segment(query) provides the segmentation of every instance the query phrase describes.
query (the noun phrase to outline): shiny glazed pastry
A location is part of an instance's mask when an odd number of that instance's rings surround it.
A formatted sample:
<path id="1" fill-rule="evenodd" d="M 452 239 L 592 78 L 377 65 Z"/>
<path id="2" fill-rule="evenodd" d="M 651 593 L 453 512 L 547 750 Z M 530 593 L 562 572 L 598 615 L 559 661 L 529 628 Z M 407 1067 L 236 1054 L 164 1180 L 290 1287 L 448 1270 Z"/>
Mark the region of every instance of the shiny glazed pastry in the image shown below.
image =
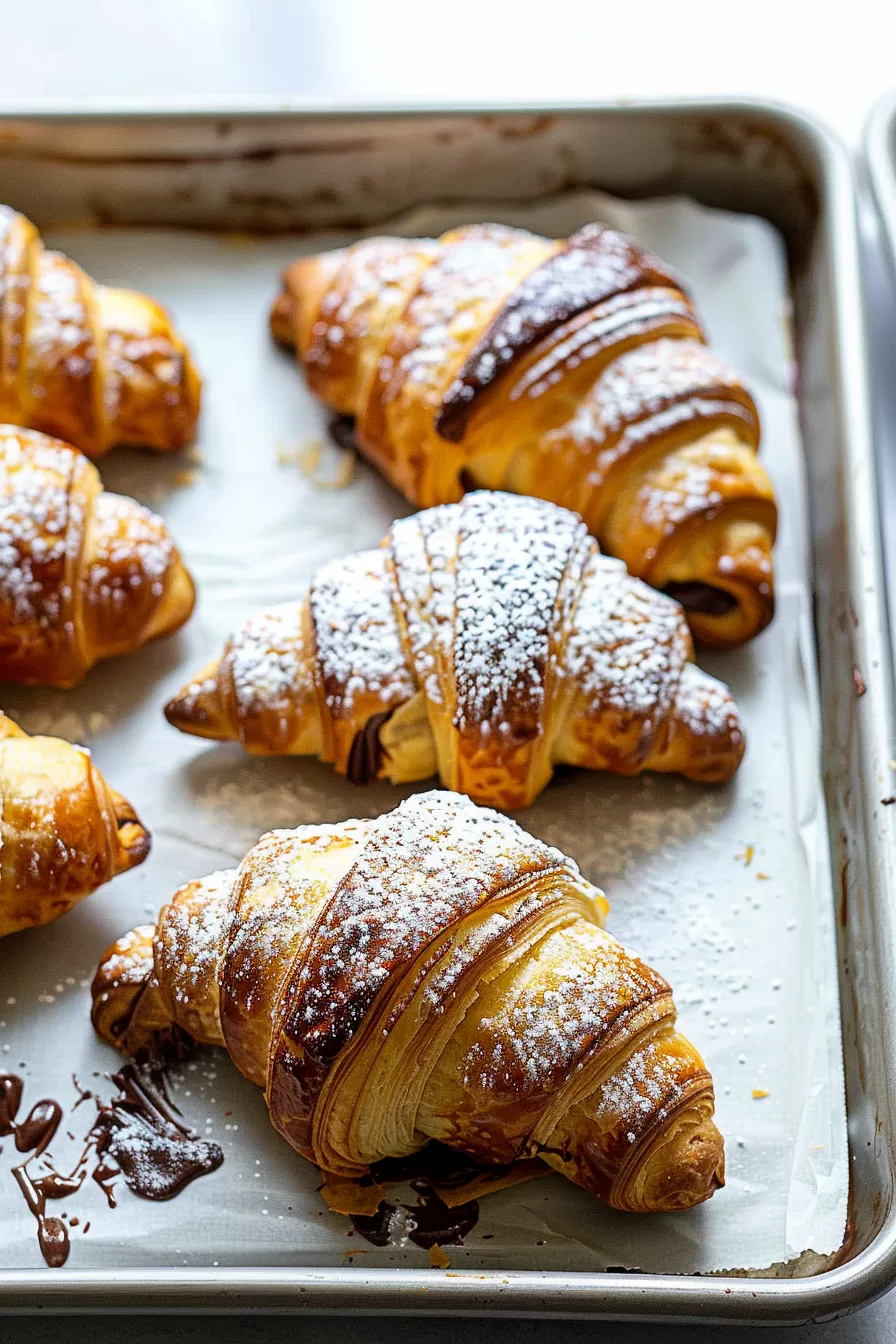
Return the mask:
<path id="1" fill-rule="evenodd" d="M 60 253 L 46 250 L 34 225 L 19 213 L 0 205 L 0 420 L 49 433 L 69 441 L 95 459 L 117 444 L 129 444 L 163 450 L 179 449 L 192 440 L 198 415 L 201 383 L 188 351 L 161 305 L 139 292 L 99 286 L 72 261 Z"/>
<path id="2" fill-rule="evenodd" d="M 382 777 L 399 784 L 439 775 L 445 786 L 502 809 L 527 806 L 547 783 L 557 762 L 631 775 L 642 770 L 677 772 L 704 782 L 730 779 L 742 758 L 745 740 L 729 689 L 694 666 L 688 625 L 680 605 L 630 576 L 620 561 L 602 556 L 580 517 L 547 502 L 498 492 L 473 492 L 457 504 L 440 506 L 394 523 L 382 547 L 330 563 L 318 572 L 304 601 L 271 609 L 251 619 L 230 641 L 222 658 L 199 673 L 166 708 L 167 719 L 183 731 L 218 740 L 239 740 L 253 754 L 316 754 L 359 783 Z"/>
<path id="3" fill-rule="evenodd" d="M 162 520 L 130 498 L 105 492 L 96 469 L 83 455 L 56 439 L 0 424 L 0 681 L 72 686 L 100 659 L 135 650 L 151 639 L 177 630 L 191 615 L 195 597 L 193 583 Z"/>
<path id="4" fill-rule="evenodd" d="M 4 714 L 0 713 L 0 938 L 23 928 L 50 923 L 111 878 L 143 862 L 150 850 L 150 838 L 127 801 L 110 788 L 85 749 L 51 737 L 30 737 Z"/>
<path id="5" fill-rule="evenodd" d="M 536 1156 L 614 1207 L 632 1211 L 679 1210 L 708 1199 L 723 1182 L 723 1143 L 713 1122 L 713 1083 L 698 1052 L 676 1029 L 671 990 L 664 980 L 602 929 L 607 903 L 570 860 L 503 817 L 451 793 L 414 796 L 380 819 L 269 833 L 237 869 L 187 884 L 161 912 L 157 925 L 137 928 L 108 949 L 93 981 L 93 1023 L 103 1038 L 129 1055 L 160 1044 L 174 1032 L 226 1048 L 242 1074 L 264 1089 L 273 1125 L 292 1146 L 337 1180 L 364 1178 L 379 1159 L 413 1154 L 435 1138 L 487 1165 Z"/>
<path id="6" fill-rule="evenodd" d="M 754 401 L 737 377 L 707 348 L 700 322 L 676 275 L 633 241 L 596 223 L 563 240 L 552 240 L 492 223 L 454 229 L 437 240 L 365 239 L 348 248 L 301 259 L 289 268 L 271 319 L 276 338 L 295 346 L 313 391 L 338 412 L 353 417 L 357 446 L 407 498 L 421 507 L 455 501 L 471 486 L 505 489 L 550 500 L 579 512 L 606 552 L 621 558 L 632 574 L 683 601 L 698 640 L 725 646 L 750 639 L 771 620 L 774 603 L 771 552 L 777 526 L 773 487 L 756 457 L 760 426 Z"/>

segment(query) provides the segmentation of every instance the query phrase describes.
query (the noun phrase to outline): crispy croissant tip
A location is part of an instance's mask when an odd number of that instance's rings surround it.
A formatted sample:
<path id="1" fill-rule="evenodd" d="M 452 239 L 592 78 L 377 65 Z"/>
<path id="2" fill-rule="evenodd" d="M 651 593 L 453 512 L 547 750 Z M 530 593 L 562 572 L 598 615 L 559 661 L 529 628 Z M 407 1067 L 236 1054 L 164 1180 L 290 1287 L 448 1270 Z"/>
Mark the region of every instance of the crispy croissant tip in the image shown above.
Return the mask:
<path id="1" fill-rule="evenodd" d="M 292 299 L 285 288 L 274 302 L 270 314 L 269 321 L 271 333 L 275 341 L 292 350 L 295 346 L 295 329 Z"/>
<path id="2" fill-rule="evenodd" d="M 150 853 L 152 841 L 150 832 L 143 826 L 130 803 L 117 792 L 112 791 L 115 814 L 118 829 L 119 859 L 118 872 L 126 871 L 143 863 Z"/>
<path id="3" fill-rule="evenodd" d="M 169 724 L 184 733 L 200 737 L 218 739 L 224 728 L 219 710 L 219 700 L 216 678 L 217 664 L 213 663 L 204 669 L 191 681 L 184 685 L 178 693 L 168 701 L 164 708 L 164 715 Z"/>
<path id="4" fill-rule="evenodd" d="M 183 732 L 203 736 L 203 730 L 207 723 L 207 716 L 197 697 L 191 693 L 191 686 L 186 686 L 164 706 L 164 715 L 169 724 Z"/>
<path id="5" fill-rule="evenodd" d="M 160 638 L 174 633 L 188 621 L 194 611 L 196 600 L 196 587 L 191 575 L 179 556 L 168 577 L 168 589 L 164 603 L 160 607 L 157 620 L 147 634 L 147 638 Z"/>
<path id="6" fill-rule="evenodd" d="M 725 1164 L 723 1139 L 713 1120 L 707 1117 L 699 1126 L 688 1133 L 672 1158 L 660 1148 L 657 1152 L 655 1177 L 649 1166 L 644 1173 L 644 1181 L 637 1207 L 644 1210 L 664 1212 L 674 1212 L 689 1209 L 711 1198 L 716 1191 L 724 1187 Z"/>

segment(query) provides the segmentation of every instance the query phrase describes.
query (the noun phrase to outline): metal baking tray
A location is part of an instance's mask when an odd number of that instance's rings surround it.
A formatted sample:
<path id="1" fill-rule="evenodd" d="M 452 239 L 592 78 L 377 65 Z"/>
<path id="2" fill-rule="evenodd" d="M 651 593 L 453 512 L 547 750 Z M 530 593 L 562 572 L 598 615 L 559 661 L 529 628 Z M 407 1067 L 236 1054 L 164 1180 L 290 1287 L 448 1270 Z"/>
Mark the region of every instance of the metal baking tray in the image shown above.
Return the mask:
<path id="1" fill-rule="evenodd" d="M 887 242 L 894 265 L 896 265 L 896 90 L 892 90 L 882 96 L 875 104 L 866 122 L 864 137 L 864 148 L 869 178 L 877 207 L 883 222 Z"/>
<path id="2" fill-rule="evenodd" d="M 834 870 L 839 875 L 838 948 L 852 1170 L 849 1233 L 837 1265 L 812 1278 L 710 1277 L 578 1272 L 453 1272 L 420 1269 L 284 1268 L 66 1270 L 63 1274 L 0 1269 L 0 1308 L 51 1311 L 217 1310 L 328 1311 L 534 1315 L 794 1323 L 835 1317 L 885 1290 L 896 1277 L 896 1219 L 893 1208 L 896 1108 L 896 1051 L 893 1040 L 896 811 L 881 801 L 892 792 L 893 706 L 851 170 L 842 148 L 808 117 L 770 104 L 709 101 L 618 106 L 347 108 L 248 106 L 219 109 L 0 109 L 0 195 L 40 222 L 93 220 L 107 225 L 158 224 L 252 232 L 369 225 L 407 206 L 495 189 L 520 201 L 587 185 L 632 198 L 682 192 L 711 206 L 763 216 L 782 232 L 788 247 L 810 496 L 825 788 Z M 402 168 L 378 194 L 369 187 L 399 145 Z"/>
<path id="3" fill-rule="evenodd" d="M 873 244 L 865 249 L 865 281 L 869 320 L 873 320 L 877 339 L 869 348 L 871 381 L 874 392 L 872 411 L 877 449 L 878 475 L 883 499 L 891 498 L 896 486 L 896 454 L 893 450 L 893 434 L 896 423 L 896 380 L 894 376 L 894 347 L 896 343 L 896 92 L 896 88 L 880 96 L 866 119 L 863 141 L 863 167 L 876 209 L 868 212 L 862 220 Z M 891 629 L 896 628 L 896 525 L 885 508 L 882 512 L 883 540 Z"/>

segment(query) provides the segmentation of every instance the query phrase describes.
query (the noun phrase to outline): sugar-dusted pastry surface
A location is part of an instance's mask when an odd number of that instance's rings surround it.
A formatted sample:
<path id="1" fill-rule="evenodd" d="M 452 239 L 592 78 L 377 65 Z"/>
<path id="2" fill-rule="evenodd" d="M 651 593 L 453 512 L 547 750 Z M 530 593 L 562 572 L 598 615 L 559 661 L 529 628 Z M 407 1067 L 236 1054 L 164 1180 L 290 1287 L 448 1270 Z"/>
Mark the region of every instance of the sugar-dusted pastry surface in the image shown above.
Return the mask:
<path id="1" fill-rule="evenodd" d="M 74 444 L 92 458 L 99 458 L 118 443 L 166 450 L 181 448 L 193 439 L 198 415 L 201 383 L 188 349 L 174 329 L 167 311 L 143 293 L 97 285 L 77 264 L 59 252 L 46 250 L 36 227 L 20 213 L 0 205 L 0 423 L 8 422 L 54 435 Z"/>
<path id="2" fill-rule="evenodd" d="M 723 1183 L 723 1144 L 713 1121 L 713 1083 L 697 1050 L 676 1029 L 671 989 L 663 979 L 602 929 L 607 902 L 570 860 L 503 817 L 456 794 L 431 793 L 412 797 L 382 819 L 269 833 L 234 870 L 187 884 L 161 912 L 156 925 L 138 927 L 109 948 L 93 980 L 93 1022 L 104 1039 L 130 1055 L 162 1042 L 175 1028 L 201 1042 L 223 1045 L 246 1076 L 264 1089 L 273 1125 L 290 1144 L 336 1180 L 363 1180 L 378 1160 L 414 1153 L 435 1138 L 487 1165 L 536 1156 L 614 1207 L 635 1212 L 678 1210 L 704 1201 Z"/>
<path id="3" fill-rule="evenodd" d="M 0 424 L 0 681 L 72 686 L 100 659 L 133 650 L 156 637 L 173 632 L 189 618 L 194 604 L 194 585 L 162 520 L 133 499 L 105 492 L 97 470 L 83 455 L 62 442 L 35 432 Z"/>
<path id="4" fill-rule="evenodd" d="M 627 774 L 656 769 L 711 783 L 730 779 L 740 763 L 744 745 L 740 717 L 727 687 L 696 668 L 685 613 L 677 603 L 630 576 L 621 562 L 602 555 L 579 516 L 544 501 L 496 492 L 473 492 L 457 504 L 439 506 L 394 523 L 382 548 L 331 562 L 319 571 L 304 602 L 281 606 L 252 618 L 231 639 L 222 658 L 199 672 L 166 707 L 168 720 L 184 731 L 219 740 L 237 740 L 257 754 L 313 754 L 360 783 L 379 777 L 401 783 L 439 775 L 443 784 L 480 802 L 510 809 L 530 804 L 560 763 Z"/>
<path id="5" fill-rule="evenodd" d="M 477 224 L 450 230 L 436 240 L 367 238 L 345 249 L 303 258 L 288 268 L 270 320 L 275 338 L 296 348 L 312 390 L 336 411 L 354 417 L 356 444 L 413 503 L 424 507 L 453 501 L 476 484 L 544 498 L 580 512 L 604 549 L 624 560 L 631 573 L 683 601 L 697 639 L 720 646 L 753 638 L 773 617 L 774 597 L 771 550 L 776 530 L 776 504 L 770 481 L 756 456 L 760 430 L 755 402 L 741 381 L 707 346 L 699 318 L 674 271 L 624 235 L 595 223 L 560 241 L 497 224 Z"/>

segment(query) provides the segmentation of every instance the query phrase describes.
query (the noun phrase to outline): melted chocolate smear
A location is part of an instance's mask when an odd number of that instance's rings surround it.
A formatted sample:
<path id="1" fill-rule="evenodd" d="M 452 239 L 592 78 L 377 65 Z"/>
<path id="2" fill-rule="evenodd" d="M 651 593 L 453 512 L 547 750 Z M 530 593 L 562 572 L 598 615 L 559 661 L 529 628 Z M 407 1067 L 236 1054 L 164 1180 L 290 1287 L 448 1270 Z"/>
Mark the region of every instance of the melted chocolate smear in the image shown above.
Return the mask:
<path id="1" fill-rule="evenodd" d="M 367 721 L 363 729 L 356 734 L 350 751 L 347 770 L 347 777 L 353 784 L 366 785 L 376 780 L 383 761 L 383 750 L 379 736 L 380 729 L 391 717 L 393 709 L 372 715 Z"/>
<path id="2" fill-rule="evenodd" d="M 737 600 L 731 593 L 700 581 L 671 581 L 663 591 L 682 605 L 686 611 L 718 617 L 728 614 L 737 604 Z"/>
<path id="3" fill-rule="evenodd" d="M 460 1245 L 479 1220 L 479 1205 L 475 1199 L 451 1209 L 447 1206 L 433 1187 L 448 1189 L 460 1188 L 481 1175 L 499 1176 L 511 1169 L 513 1163 L 484 1165 L 468 1155 L 433 1141 L 418 1152 L 399 1158 L 386 1158 L 371 1168 L 371 1181 L 381 1185 L 408 1183 L 420 1199 L 413 1205 L 382 1200 L 375 1215 L 353 1215 L 351 1221 L 358 1232 L 374 1245 L 383 1247 L 391 1243 L 395 1234 L 405 1235 L 415 1244 L 427 1250 L 435 1245 Z"/>
<path id="4" fill-rule="evenodd" d="M 358 452 L 358 446 L 355 434 L 355 421 L 353 416 L 341 415 L 334 418 L 328 426 L 329 435 L 335 444 L 342 449 L 353 452 Z"/>
<path id="5" fill-rule="evenodd" d="M 45 1173 L 35 1178 L 28 1169 L 31 1162 L 45 1153 L 59 1127 L 64 1112 L 57 1101 L 46 1099 L 37 1102 L 22 1122 L 17 1120 L 23 1093 L 22 1078 L 0 1072 L 0 1137 L 12 1135 L 18 1151 L 29 1156 L 11 1172 L 38 1226 L 38 1243 L 47 1266 L 55 1269 L 65 1264 L 70 1248 L 68 1229 L 60 1219 L 46 1216 L 46 1201 L 70 1197 L 81 1189 L 93 1159 L 92 1179 L 101 1187 L 111 1208 L 116 1207 L 114 1181 L 122 1175 L 130 1191 L 143 1198 L 163 1201 L 174 1197 L 195 1179 L 219 1168 L 224 1158 L 220 1146 L 200 1139 L 182 1120 L 167 1091 L 159 1062 L 128 1064 L 112 1077 L 120 1092 L 105 1104 L 73 1080 L 79 1096 L 72 1109 L 93 1096 L 98 1113 L 86 1136 L 83 1150 L 71 1173 L 59 1173 L 45 1157 Z M 171 1053 L 176 1053 L 179 1042 L 173 1041 Z"/>
<path id="6" fill-rule="evenodd" d="M 680 280 L 658 260 L 622 234 L 594 222 L 575 232 L 560 251 L 541 264 L 515 289 L 468 356 L 457 377 L 446 391 L 436 423 L 437 433 L 451 442 L 461 442 L 473 403 L 515 361 L 564 322 L 618 294 L 644 286 L 680 288 Z"/>
<path id="7" fill-rule="evenodd" d="M 426 1250 L 436 1245 L 445 1246 L 460 1245 L 479 1220 L 479 1204 L 473 1200 L 450 1209 L 423 1178 L 411 1182 L 411 1187 L 419 1197 L 417 1203 L 405 1204 L 382 1201 L 375 1215 L 352 1215 L 351 1220 L 355 1229 L 369 1242 L 378 1247 L 390 1245 L 395 1234 L 405 1235 L 416 1245 Z"/>
<path id="8" fill-rule="evenodd" d="M 194 1180 L 219 1168 L 223 1161 L 223 1151 L 217 1144 L 201 1139 L 177 1117 L 176 1111 L 153 1072 L 130 1063 L 112 1077 L 121 1092 L 110 1105 L 101 1109 L 94 1128 L 99 1131 L 96 1146 L 97 1155 L 105 1158 L 102 1184 L 108 1195 L 108 1183 L 116 1174 L 114 1167 L 120 1170 L 129 1189 L 140 1197 L 153 1200 L 166 1200 L 174 1197 Z"/>

